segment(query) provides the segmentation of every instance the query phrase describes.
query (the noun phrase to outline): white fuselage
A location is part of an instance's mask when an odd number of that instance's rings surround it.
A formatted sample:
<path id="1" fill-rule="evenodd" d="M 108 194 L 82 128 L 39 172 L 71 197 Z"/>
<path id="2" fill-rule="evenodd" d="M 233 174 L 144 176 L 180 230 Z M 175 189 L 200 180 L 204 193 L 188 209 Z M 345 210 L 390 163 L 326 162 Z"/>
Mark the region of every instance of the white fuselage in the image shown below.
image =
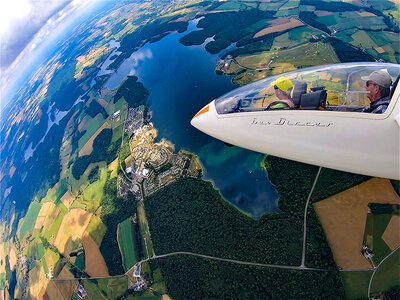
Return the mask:
<path id="1" fill-rule="evenodd" d="M 339 170 L 378 177 L 400 180 L 399 136 L 400 122 L 400 87 L 398 87 L 385 113 L 381 114 L 376 114 L 357 112 L 350 112 L 311 110 L 280 110 L 258 111 L 223 114 L 217 114 L 214 100 L 200 113 L 192 119 L 191 124 L 195 127 L 207 134 L 228 143 L 255 151 L 293 160 Z"/>

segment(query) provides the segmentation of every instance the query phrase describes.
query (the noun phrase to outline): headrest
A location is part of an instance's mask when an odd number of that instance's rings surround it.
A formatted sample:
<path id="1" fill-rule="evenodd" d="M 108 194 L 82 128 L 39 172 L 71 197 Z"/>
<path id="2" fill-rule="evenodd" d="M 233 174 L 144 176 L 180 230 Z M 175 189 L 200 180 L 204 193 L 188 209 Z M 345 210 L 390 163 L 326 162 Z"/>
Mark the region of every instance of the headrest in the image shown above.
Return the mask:
<path id="1" fill-rule="evenodd" d="M 301 95 L 306 93 L 307 91 L 307 83 L 302 81 L 298 81 L 294 86 L 292 94 L 292 99 L 295 105 L 295 107 L 298 107 L 300 104 Z"/>

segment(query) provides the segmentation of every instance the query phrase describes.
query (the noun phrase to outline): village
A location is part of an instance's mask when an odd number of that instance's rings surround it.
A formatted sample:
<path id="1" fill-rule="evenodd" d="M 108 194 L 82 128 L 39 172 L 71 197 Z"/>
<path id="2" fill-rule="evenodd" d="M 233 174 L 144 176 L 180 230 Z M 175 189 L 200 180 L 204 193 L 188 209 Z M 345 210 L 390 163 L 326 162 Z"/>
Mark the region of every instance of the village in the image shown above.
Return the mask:
<path id="1" fill-rule="evenodd" d="M 119 191 L 122 196 L 127 192 L 127 188 L 140 200 L 141 200 L 180 178 L 185 176 L 198 177 L 202 175 L 202 167 L 196 155 L 182 149 L 175 155 L 175 149 L 173 144 L 163 139 L 159 142 L 155 143 L 158 133 L 153 124 L 149 120 L 151 117 L 151 112 L 146 112 L 144 105 L 136 108 L 129 108 L 125 122 L 124 134 L 130 137 L 129 142 L 130 155 L 125 160 L 124 178 L 120 178 Z"/>

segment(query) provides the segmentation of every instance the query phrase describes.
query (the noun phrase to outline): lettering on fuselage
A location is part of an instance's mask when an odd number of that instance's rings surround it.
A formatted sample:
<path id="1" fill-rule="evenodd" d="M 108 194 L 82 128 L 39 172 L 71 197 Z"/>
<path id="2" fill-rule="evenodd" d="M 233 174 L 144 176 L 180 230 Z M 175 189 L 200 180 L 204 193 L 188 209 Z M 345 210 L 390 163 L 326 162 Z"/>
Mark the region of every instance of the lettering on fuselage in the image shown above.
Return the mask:
<path id="1" fill-rule="evenodd" d="M 271 121 L 261 120 L 257 118 L 253 118 L 253 119 L 250 124 L 251 125 L 264 126 L 287 126 L 308 127 L 319 127 L 324 128 L 331 127 L 335 124 L 333 123 L 329 123 L 310 121 L 305 121 L 299 122 L 301 121 L 295 121 L 284 118 L 279 118 L 279 120 L 277 121 Z"/>

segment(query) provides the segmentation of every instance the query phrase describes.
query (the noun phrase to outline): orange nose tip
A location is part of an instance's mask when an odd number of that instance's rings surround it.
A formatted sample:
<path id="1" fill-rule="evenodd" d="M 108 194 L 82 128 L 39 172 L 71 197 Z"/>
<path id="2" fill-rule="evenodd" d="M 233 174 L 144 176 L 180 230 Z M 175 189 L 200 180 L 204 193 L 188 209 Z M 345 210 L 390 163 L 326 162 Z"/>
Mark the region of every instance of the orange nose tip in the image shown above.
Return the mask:
<path id="1" fill-rule="evenodd" d="M 199 111 L 193 118 L 193 119 L 200 115 L 209 111 L 209 107 L 211 102 L 208 104 Z"/>

